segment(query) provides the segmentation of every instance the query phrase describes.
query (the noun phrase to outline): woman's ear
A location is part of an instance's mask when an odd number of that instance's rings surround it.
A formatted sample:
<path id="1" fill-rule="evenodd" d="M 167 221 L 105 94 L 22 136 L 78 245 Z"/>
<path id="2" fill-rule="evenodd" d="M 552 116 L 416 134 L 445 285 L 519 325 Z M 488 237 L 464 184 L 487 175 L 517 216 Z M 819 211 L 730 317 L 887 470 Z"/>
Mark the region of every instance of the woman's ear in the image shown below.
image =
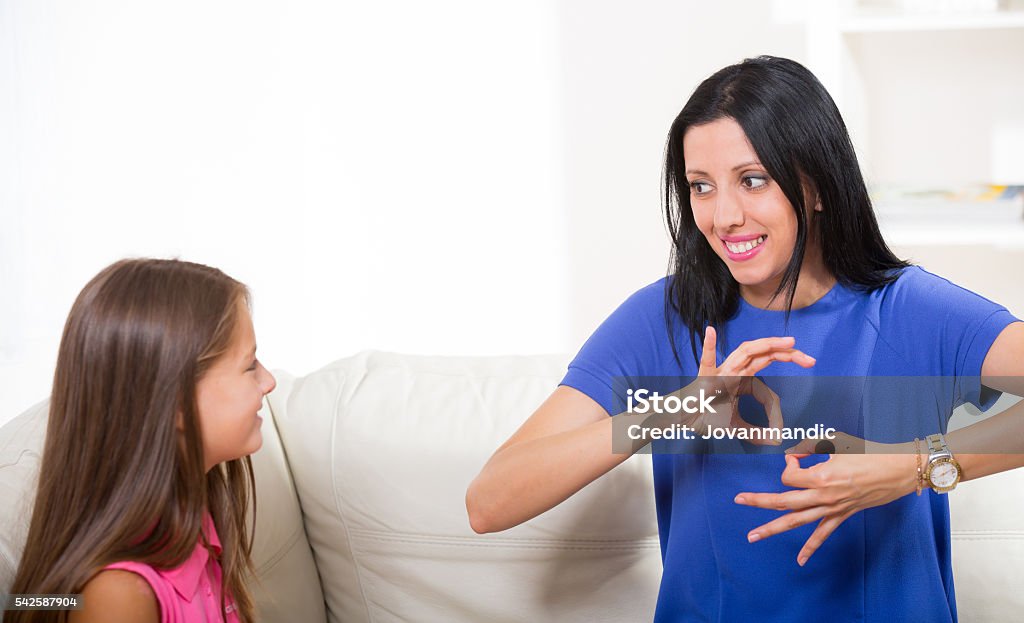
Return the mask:
<path id="1" fill-rule="evenodd" d="M 813 206 L 813 212 L 823 212 L 820 196 L 816 186 L 811 179 L 802 173 L 800 173 L 800 179 L 803 187 L 805 206 L 809 204 Z"/>

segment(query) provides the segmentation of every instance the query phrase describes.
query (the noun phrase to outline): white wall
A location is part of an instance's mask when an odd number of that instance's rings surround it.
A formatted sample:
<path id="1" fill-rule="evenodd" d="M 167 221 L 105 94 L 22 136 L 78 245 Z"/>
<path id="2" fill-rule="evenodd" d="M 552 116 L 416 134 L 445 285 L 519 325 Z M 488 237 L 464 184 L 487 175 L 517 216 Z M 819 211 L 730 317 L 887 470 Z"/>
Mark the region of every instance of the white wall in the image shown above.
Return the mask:
<path id="1" fill-rule="evenodd" d="M 720 68 L 759 54 L 782 55 L 804 63 L 804 27 L 777 19 L 772 3 L 753 0 L 729 0 L 713 2 L 675 2 L 668 0 L 645 0 L 626 4 L 615 0 L 565 0 L 558 3 L 560 46 L 565 81 L 563 134 L 566 154 L 566 208 L 570 226 L 569 249 L 571 341 L 576 349 L 606 316 L 632 292 L 666 274 L 670 243 L 663 222 L 660 188 L 665 141 L 670 125 L 699 83 Z"/>
<path id="2" fill-rule="evenodd" d="M 63 321 L 77 292 L 100 268 L 125 255 L 176 256 L 217 266 L 252 286 L 261 356 L 268 366 L 301 374 L 366 347 L 435 354 L 566 351 L 568 307 L 558 67 L 554 7 L 541 0 L 490 4 L 470 0 L 362 2 L 184 2 L 1 0 L 0 7 L 0 290 L 3 300 L 0 322 L 0 424 L 47 394 Z"/>
<path id="3" fill-rule="evenodd" d="M 658 194 L 664 133 L 690 91 L 713 69 L 763 51 L 800 57 L 800 37 L 771 24 L 765 3 L 735 0 L 713 4 L 648 0 L 627 5 L 608 1 L 430 2 L 183 2 L 0 0 L 0 257 L 4 302 L 0 317 L 0 423 L 48 392 L 61 326 L 76 292 L 104 265 L 126 255 L 177 256 L 218 266 L 252 286 L 262 358 L 269 366 L 302 373 L 366 347 L 447 355 L 573 351 L 626 294 L 664 274 L 667 251 Z"/>
<path id="4" fill-rule="evenodd" d="M 867 115 L 867 142 L 870 146 L 870 165 L 865 173 L 877 183 L 915 183 L 940 189 L 980 183 L 1021 184 L 1024 178 L 1024 116 L 1021 103 L 1024 99 L 1024 29 L 1016 28 L 955 31 L 876 33 L 848 35 L 849 45 L 858 61 L 858 71 L 864 78 Z"/>
<path id="5" fill-rule="evenodd" d="M 0 424 L 47 394 L 63 319 L 80 287 L 105 264 L 127 255 L 172 256 L 217 265 L 253 287 L 261 357 L 268 366 L 301 374 L 365 348 L 440 354 L 572 352 L 628 294 L 665 274 L 669 244 L 661 217 L 660 180 L 664 142 L 669 125 L 699 81 L 723 66 L 765 52 L 808 63 L 803 17 L 810 1 L 582 0 L 328 2 L 323 0 L 154 3 L 135 0 L 0 0 L 0 396 Z M 876 111 L 905 110 L 891 99 L 909 80 L 907 66 L 889 63 L 890 54 L 913 54 L 913 70 L 932 79 L 952 67 L 962 73 L 1000 51 L 985 52 L 987 39 L 1019 52 L 1019 30 L 969 35 L 982 60 L 956 62 L 957 52 L 903 50 L 896 33 L 884 49 L 854 40 L 871 81 L 870 143 L 876 170 L 947 178 L 954 161 L 941 155 L 978 126 L 951 122 L 959 109 L 937 102 L 935 110 L 957 133 L 919 154 L 913 142 L 929 121 L 919 114 L 887 143 L 893 130 Z"/>

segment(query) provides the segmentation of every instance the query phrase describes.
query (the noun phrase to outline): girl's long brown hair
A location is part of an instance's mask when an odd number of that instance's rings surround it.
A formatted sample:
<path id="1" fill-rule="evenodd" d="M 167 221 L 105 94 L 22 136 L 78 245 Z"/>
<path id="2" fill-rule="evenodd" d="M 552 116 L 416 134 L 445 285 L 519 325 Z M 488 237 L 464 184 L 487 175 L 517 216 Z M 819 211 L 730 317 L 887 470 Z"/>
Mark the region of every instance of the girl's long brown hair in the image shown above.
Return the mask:
<path id="1" fill-rule="evenodd" d="M 224 593 L 233 597 L 241 620 L 253 621 L 253 603 L 244 583 L 253 573 L 249 504 L 255 505 L 253 472 L 249 457 L 222 463 L 206 473 L 196 403 L 196 384 L 212 363 L 229 348 L 242 304 L 249 305 L 246 287 L 215 268 L 176 260 L 132 259 L 111 264 L 88 283 L 75 301 L 66 323 L 58 355 L 37 495 L 25 549 L 10 593 L 80 593 L 88 580 L 105 566 L 117 561 L 139 561 L 157 568 L 174 568 L 184 563 L 200 540 L 204 510 L 211 512 L 223 547 L 221 558 Z M 67 612 L 9 611 L 6 622 L 67 621 Z"/>

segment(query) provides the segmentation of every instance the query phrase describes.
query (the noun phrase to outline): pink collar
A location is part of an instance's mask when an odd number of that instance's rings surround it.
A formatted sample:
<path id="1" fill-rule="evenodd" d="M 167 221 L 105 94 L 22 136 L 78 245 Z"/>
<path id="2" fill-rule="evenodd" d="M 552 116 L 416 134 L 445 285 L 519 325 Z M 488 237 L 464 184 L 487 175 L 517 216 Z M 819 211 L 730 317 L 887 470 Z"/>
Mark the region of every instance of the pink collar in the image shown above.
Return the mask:
<path id="1" fill-rule="evenodd" d="M 167 570 L 156 570 L 158 574 L 168 580 L 174 587 L 179 596 L 187 601 L 191 602 L 197 591 L 199 581 L 206 568 L 210 555 L 208 549 L 199 541 L 188 559 L 183 564 L 176 568 Z M 211 548 L 218 557 L 222 553 L 222 547 L 212 517 L 208 511 L 204 513 L 202 529 Z"/>

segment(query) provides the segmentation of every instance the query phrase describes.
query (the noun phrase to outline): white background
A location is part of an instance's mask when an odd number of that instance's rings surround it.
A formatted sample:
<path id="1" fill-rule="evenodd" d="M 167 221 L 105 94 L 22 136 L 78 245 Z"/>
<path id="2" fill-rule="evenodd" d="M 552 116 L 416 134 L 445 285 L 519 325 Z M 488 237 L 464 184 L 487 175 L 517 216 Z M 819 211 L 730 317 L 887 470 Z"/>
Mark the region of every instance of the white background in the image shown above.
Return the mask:
<path id="1" fill-rule="evenodd" d="M 573 351 L 629 293 L 665 275 L 669 250 L 660 207 L 661 158 L 668 126 L 699 81 L 721 67 L 758 54 L 777 54 L 808 63 L 799 2 L 645 0 L 634 2 L 580 0 L 321 2 L 91 0 L 0 0 L 0 425 L 47 394 L 63 321 L 77 292 L 100 268 L 124 256 L 178 257 L 217 266 L 251 286 L 262 362 L 300 375 L 366 348 L 430 354 L 524 354 Z M 942 160 L 957 144 L 939 141 L 927 145 L 924 180 L 976 179 L 992 167 L 969 154 Z M 883 108 L 920 90 L 899 91 L 907 68 L 894 66 L 884 51 L 859 41 L 881 82 L 867 104 Z M 890 151 L 885 141 L 901 124 L 872 119 L 873 164 L 897 179 L 907 159 L 920 164 L 906 138 Z M 1020 54 L 1021 30 L 1000 34 L 981 56 Z M 954 122 L 972 150 L 987 155 L 995 138 L 970 132 L 981 120 Z M 943 51 L 937 61 L 914 57 L 914 76 L 942 74 Z M 927 121 L 913 115 L 912 132 L 927 136 Z M 944 102 L 940 114 L 949 126 L 956 103 Z M 1020 85 L 1001 91 L 1021 101 Z M 998 121 L 1010 128 L 1020 117 Z"/>

